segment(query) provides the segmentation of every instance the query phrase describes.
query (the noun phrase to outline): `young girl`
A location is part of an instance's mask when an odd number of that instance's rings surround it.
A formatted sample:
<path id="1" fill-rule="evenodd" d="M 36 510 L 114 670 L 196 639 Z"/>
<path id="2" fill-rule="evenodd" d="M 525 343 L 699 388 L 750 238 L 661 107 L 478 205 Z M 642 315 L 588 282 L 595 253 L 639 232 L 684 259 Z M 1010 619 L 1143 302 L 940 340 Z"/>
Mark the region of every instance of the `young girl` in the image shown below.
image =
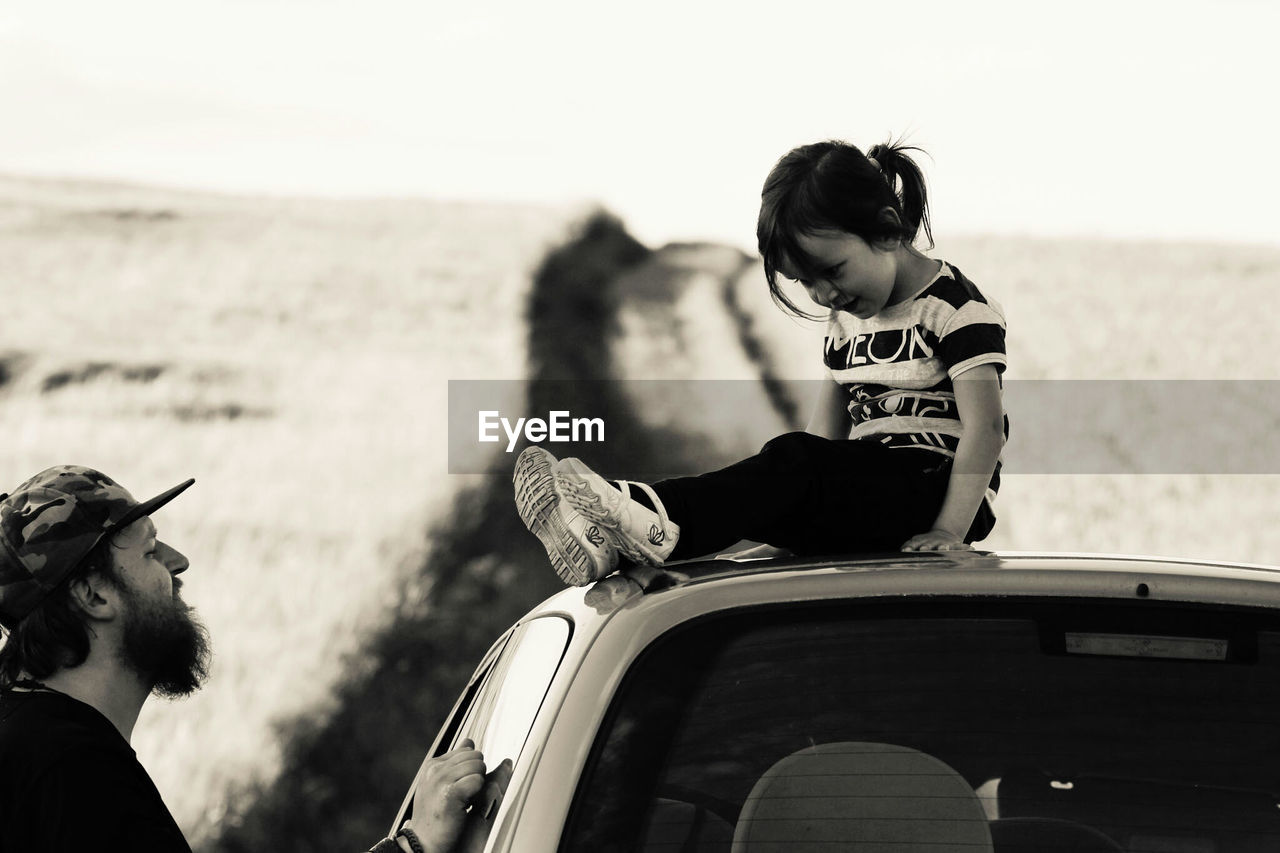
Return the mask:
<path id="1" fill-rule="evenodd" d="M 923 175 L 900 143 L 873 146 L 866 155 L 850 144 L 831 140 L 794 149 L 777 163 L 764 185 L 756 235 L 770 291 L 782 309 L 805 316 L 780 289 L 779 275 L 798 282 L 815 303 L 828 311 L 823 358 L 828 374 L 806 431 L 785 434 L 768 442 L 758 454 L 715 472 L 649 484 L 605 481 L 577 459 L 559 460 L 538 446 L 528 447 L 517 460 L 514 477 L 517 506 L 526 526 L 540 538 L 558 574 L 569 584 L 583 585 L 612 572 L 622 557 L 647 566 L 714 553 L 744 538 L 803 554 L 857 551 L 964 549 L 990 532 L 995 519 L 990 505 L 999 481 L 999 458 L 1007 432 L 1000 375 L 1006 365 L 1003 312 L 955 267 L 923 255 L 913 244 L 921 229 L 932 247 Z"/>

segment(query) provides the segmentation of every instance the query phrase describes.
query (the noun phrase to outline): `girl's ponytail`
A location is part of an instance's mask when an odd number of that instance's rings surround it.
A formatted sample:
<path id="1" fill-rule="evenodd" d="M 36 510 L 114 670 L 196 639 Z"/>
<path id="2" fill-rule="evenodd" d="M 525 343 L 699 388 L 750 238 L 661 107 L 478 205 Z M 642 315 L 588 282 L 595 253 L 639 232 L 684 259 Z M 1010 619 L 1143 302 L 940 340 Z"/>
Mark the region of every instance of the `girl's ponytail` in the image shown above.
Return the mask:
<path id="1" fill-rule="evenodd" d="M 868 159 L 879 168 L 898 200 L 904 227 L 904 239 L 911 243 L 922 230 L 929 248 L 933 247 L 928 207 L 927 191 L 923 174 L 912 158 L 904 152 L 911 151 L 923 151 L 917 147 L 904 145 L 901 140 L 873 145 L 867 152 Z"/>

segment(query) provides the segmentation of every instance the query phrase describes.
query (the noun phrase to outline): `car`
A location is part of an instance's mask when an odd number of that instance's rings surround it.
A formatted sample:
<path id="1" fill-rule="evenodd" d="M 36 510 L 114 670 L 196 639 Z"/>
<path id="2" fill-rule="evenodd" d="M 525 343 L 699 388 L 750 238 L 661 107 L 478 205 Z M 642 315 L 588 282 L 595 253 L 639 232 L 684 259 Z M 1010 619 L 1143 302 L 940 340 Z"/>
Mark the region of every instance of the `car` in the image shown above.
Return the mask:
<path id="1" fill-rule="evenodd" d="M 1157 558 L 971 551 L 738 561 L 717 559 L 671 565 L 641 583 L 623 573 L 556 594 L 527 614 L 494 644 L 448 717 L 429 755 L 470 737 L 491 763 L 511 757 L 515 770 L 485 849 L 499 853 L 605 853 L 609 851 L 967 851 L 1151 851 L 1155 853 L 1241 853 L 1280 849 L 1280 569 Z M 393 832 L 411 811 L 411 789 L 393 823 Z"/>

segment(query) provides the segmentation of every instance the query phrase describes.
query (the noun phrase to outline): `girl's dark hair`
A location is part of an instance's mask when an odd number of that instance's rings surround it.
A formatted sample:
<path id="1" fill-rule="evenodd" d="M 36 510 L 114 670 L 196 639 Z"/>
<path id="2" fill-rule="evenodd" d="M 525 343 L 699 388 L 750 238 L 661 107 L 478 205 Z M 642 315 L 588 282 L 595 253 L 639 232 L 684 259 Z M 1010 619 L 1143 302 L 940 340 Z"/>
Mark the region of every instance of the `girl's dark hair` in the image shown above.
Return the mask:
<path id="1" fill-rule="evenodd" d="M 780 289 L 777 279 L 779 265 L 785 261 L 802 270 L 813 270 L 818 263 L 798 245 L 798 236 L 833 230 L 854 234 L 876 246 L 899 242 L 913 243 L 921 230 L 932 248 L 926 188 L 922 171 L 905 152 L 922 150 L 895 140 L 873 146 L 865 153 L 849 143 L 833 140 L 798 147 L 781 158 L 765 179 L 757 228 L 758 245 L 772 297 L 781 308 L 797 316 L 815 317 L 799 308 Z"/>
<path id="2" fill-rule="evenodd" d="M 71 598 L 70 587 L 73 581 L 96 574 L 115 579 L 109 538 L 97 545 L 73 572 L 60 582 L 44 601 L 7 634 L 0 649 L 0 691 L 10 690 L 23 674 L 39 681 L 62 668 L 78 666 L 86 660 L 89 652 L 90 628 Z"/>

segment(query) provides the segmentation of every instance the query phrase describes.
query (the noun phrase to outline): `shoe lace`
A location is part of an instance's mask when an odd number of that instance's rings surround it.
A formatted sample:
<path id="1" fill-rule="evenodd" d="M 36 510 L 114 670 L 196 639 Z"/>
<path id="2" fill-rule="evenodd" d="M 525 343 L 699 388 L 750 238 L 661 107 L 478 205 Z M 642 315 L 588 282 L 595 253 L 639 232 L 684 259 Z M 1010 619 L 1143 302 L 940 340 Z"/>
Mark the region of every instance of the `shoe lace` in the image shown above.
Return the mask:
<path id="1" fill-rule="evenodd" d="M 589 483 L 562 477 L 558 482 L 562 496 L 574 509 L 587 514 L 595 515 L 604 511 L 605 507 L 598 493 Z"/>

